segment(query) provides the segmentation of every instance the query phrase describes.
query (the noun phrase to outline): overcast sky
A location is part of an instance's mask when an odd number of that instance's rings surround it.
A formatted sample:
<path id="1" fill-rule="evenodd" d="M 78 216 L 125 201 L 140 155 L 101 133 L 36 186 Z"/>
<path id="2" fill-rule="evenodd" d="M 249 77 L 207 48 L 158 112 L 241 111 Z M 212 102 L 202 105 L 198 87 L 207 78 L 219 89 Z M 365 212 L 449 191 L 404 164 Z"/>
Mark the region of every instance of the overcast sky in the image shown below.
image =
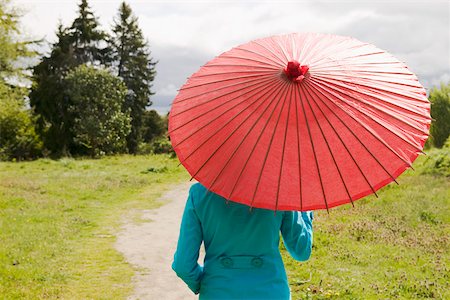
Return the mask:
<path id="1" fill-rule="evenodd" d="M 153 108 L 162 113 L 167 112 L 171 102 L 179 89 L 189 76 L 209 60 L 233 47 L 251 40 L 277 34 L 296 32 L 318 32 L 352 36 L 362 41 L 370 43 L 393 54 L 408 65 L 418 76 L 421 83 L 428 89 L 437 85 L 442 81 L 450 82 L 450 0 L 440 0 L 340 1 L 162 1 L 129 0 L 128 3 L 138 18 L 140 27 L 148 41 L 154 58 L 157 62 L 157 75 L 154 85 Z M 36 1 L 13 0 L 14 4 L 25 9 L 26 13 L 22 20 L 24 32 L 30 37 L 39 38 L 45 37 L 48 42 L 54 42 L 58 19 L 68 27 L 77 15 L 78 0 L 58 0 Z M 89 0 L 88 2 L 98 18 L 102 28 L 109 32 L 121 1 L 117 0 Z"/>

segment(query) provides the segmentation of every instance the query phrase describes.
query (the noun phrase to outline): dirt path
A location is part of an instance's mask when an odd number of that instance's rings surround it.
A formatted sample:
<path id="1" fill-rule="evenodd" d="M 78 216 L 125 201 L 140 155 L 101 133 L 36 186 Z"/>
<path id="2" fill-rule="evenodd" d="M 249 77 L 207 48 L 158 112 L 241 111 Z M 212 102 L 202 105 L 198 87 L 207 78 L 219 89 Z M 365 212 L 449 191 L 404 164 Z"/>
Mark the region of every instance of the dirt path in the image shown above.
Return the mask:
<path id="1" fill-rule="evenodd" d="M 179 231 L 181 219 L 189 188 L 193 182 L 188 182 L 174 187 L 168 192 L 161 197 L 160 201 L 167 203 L 158 209 L 143 211 L 143 216 L 144 222 L 135 223 L 131 220 L 124 220 L 124 224 L 117 236 L 116 249 L 124 254 L 128 262 L 137 267 L 138 271 L 133 280 L 135 288 L 134 293 L 129 299 L 198 299 L 177 276 L 171 269 L 171 265 L 176 247 Z"/>

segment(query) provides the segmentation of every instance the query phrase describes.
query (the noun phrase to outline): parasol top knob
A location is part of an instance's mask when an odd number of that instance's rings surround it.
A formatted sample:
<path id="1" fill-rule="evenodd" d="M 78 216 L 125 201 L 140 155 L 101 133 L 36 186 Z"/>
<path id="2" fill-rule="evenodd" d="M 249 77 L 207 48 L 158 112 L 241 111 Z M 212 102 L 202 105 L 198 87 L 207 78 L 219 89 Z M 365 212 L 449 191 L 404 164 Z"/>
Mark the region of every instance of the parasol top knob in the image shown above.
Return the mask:
<path id="1" fill-rule="evenodd" d="M 296 82 L 300 82 L 303 81 L 305 74 L 308 72 L 309 68 L 307 65 L 300 65 L 299 61 L 293 60 L 288 62 L 286 67 L 284 69 L 284 73 L 286 74 L 287 78 L 291 80 Z"/>

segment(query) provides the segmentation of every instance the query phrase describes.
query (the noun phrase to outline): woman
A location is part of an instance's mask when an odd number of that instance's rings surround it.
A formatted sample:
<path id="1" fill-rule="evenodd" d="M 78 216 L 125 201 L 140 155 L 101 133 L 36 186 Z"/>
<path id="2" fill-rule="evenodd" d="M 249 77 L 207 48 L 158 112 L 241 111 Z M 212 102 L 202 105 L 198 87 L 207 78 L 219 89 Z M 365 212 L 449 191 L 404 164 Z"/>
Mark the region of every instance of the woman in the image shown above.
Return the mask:
<path id="1" fill-rule="evenodd" d="M 200 299 L 290 299 L 290 292 L 286 274 L 279 250 L 279 234 L 281 230 L 285 246 L 294 259 L 304 261 L 310 257 L 312 242 L 312 212 L 307 212 L 273 211 L 255 208 L 251 212 L 248 206 L 232 202 L 228 202 L 220 196 L 209 191 L 197 182 L 191 187 L 182 220 L 179 239 L 172 268 L 195 294 L 200 294 Z M 203 267 L 198 264 L 199 250 L 203 240 L 206 252 Z"/>

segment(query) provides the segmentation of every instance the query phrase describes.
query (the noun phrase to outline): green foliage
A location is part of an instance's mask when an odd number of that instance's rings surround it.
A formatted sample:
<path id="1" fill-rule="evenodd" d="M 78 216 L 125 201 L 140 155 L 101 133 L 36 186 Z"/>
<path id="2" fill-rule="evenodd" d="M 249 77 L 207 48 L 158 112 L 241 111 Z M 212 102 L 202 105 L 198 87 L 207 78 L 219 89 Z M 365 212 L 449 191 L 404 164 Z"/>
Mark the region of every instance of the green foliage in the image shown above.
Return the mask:
<path id="1" fill-rule="evenodd" d="M 14 77 L 17 79 L 22 79 L 30 77 L 24 72 L 28 67 L 22 63 L 21 66 L 14 63 L 19 60 L 23 60 L 23 58 L 32 58 L 36 56 L 37 52 L 29 48 L 41 41 L 27 41 L 17 40 L 20 35 L 19 21 L 21 16 L 21 12 L 10 4 L 11 0 L 0 0 L 0 80 L 6 80 Z"/>
<path id="2" fill-rule="evenodd" d="M 71 54 L 76 61 L 76 65 L 84 64 L 103 65 L 107 64 L 110 60 L 110 48 L 108 47 L 101 48 L 102 44 L 106 43 L 109 39 L 108 35 L 103 31 L 98 28 L 99 24 L 93 12 L 92 12 L 87 0 L 82 0 L 78 6 L 78 15 L 73 22 L 69 30 L 68 38 L 71 46 Z"/>
<path id="3" fill-rule="evenodd" d="M 424 160 L 424 163 L 420 167 L 419 171 L 424 174 L 431 174 L 433 175 L 450 177 L 450 146 L 448 146 L 449 142 L 447 141 L 443 148 L 439 150 L 435 149 L 430 149 L 430 150 L 427 156 Z"/>
<path id="4" fill-rule="evenodd" d="M 8 87 L 0 81 L 0 160 L 8 160 L 12 159 L 19 160 L 36 157 L 40 155 L 42 148 L 42 143 L 35 131 L 35 121 L 29 110 L 26 109 L 23 101 L 25 92 L 24 89 L 14 88 Z"/>
<path id="5" fill-rule="evenodd" d="M 39 155 L 42 147 L 41 142 L 35 131 L 35 121 L 32 117 L 30 111 L 26 108 L 24 100 L 27 93 L 26 88 L 14 85 L 8 82 L 23 80 L 29 77 L 25 74 L 26 65 L 16 63 L 27 58 L 32 58 L 36 56 L 36 51 L 29 50 L 29 46 L 34 45 L 36 41 L 20 41 L 19 20 L 21 16 L 18 10 L 10 5 L 10 0 L 0 0 L 0 160 L 16 159 L 21 160 L 27 158 L 35 157 Z"/>
<path id="6" fill-rule="evenodd" d="M 172 147 L 171 143 L 167 137 L 168 136 L 162 135 L 154 138 L 149 142 L 143 142 L 139 145 L 138 152 L 140 154 L 169 154 L 171 158 L 175 158 L 176 154 Z"/>
<path id="7" fill-rule="evenodd" d="M 51 56 L 42 58 L 41 62 L 34 67 L 33 74 L 32 88 L 29 96 L 31 105 L 38 117 L 38 130 L 43 139 L 45 148 L 51 152 L 52 156 L 69 155 L 71 146 L 73 143 L 73 134 L 71 130 L 73 118 L 68 111 L 70 100 L 65 92 L 66 88 L 64 78 L 67 74 L 76 64 L 74 58 L 68 54 L 70 51 L 70 45 L 69 36 L 67 30 L 60 23 L 57 33 L 58 41 L 52 47 Z"/>
<path id="8" fill-rule="evenodd" d="M 110 48 L 100 48 L 101 43 L 106 43 L 107 35 L 97 28 L 99 25 L 87 2 L 82 0 L 79 6 L 78 16 L 69 28 L 65 28 L 62 24 L 58 25 L 57 34 L 58 41 L 51 46 L 51 54 L 47 57 L 43 57 L 41 61 L 33 70 L 33 83 L 30 95 L 30 104 L 39 117 L 38 122 L 39 133 L 43 136 L 45 147 L 56 157 L 64 155 L 81 154 L 85 147 L 79 147 L 79 143 L 75 141 L 75 137 L 72 128 L 74 124 L 74 117 L 68 109 L 74 104 L 68 95 L 65 78 L 69 72 L 79 65 L 84 63 L 90 65 L 103 65 L 109 62 Z"/>
<path id="9" fill-rule="evenodd" d="M 441 148 L 444 144 L 447 139 L 450 135 L 450 82 L 446 84 L 442 83 L 440 88 L 433 88 L 430 93 L 429 99 L 431 103 L 431 115 L 434 120 L 431 125 L 430 132 L 434 146 Z"/>
<path id="10" fill-rule="evenodd" d="M 155 62 L 153 62 L 147 41 L 144 40 L 143 34 L 138 25 L 138 19 L 133 14 L 129 5 L 124 2 L 120 6 L 117 18 L 114 19 L 113 34 L 111 41 L 111 46 L 114 64 L 117 66 L 117 74 L 124 82 L 128 89 L 128 92 L 123 107 L 124 111 L 130 110 L 131 122 L 131 129 L 130 133 L 127 137 L 127 146 L 129 153 L 136 153 L 139 144 L 142 140 L 143 122 L 143 118 L 147 107 L 151 105 L 150 97 L 154 94 L 151 90 L 156 71 L 155 70 Z"/>
<path id="11" fill-rule="evenodd" d="M 105 70 L 99 70 L 92 67 L 81 65 L 69 73 L 66 78 L 67 86 L 67 92 L 72 101 L 70 111 L 74 118 L 74 125 L 73 129 L 76 143 L 87 148 L 90 155 L 94 156 L 122 152 L 125 150 L 125 138 L 128 134 L 130 130 L 130 118 L 128 114 L 122 112 L 121 109 L 127 91 L 125 86 L 122 81 Z"/>
<path id="12" fill-rule="evenodd" d="M 161 136 L 167 132 L 167 117 L 162 117 L 154 110 L 145 110 L 143 118 L 143 140 L 146 142 L 151 142 L 155 138 Z"/>
<path id="13" fill-rule="evenodd" d="M 173 157 L 177 156 L 176 155 L 169 140 L 166 136 L 161 136 L 151 140 L 153 141 L 149 144 L 151 145 L 152 153 L 157 154 L 170 154 L 172 158 Z"/>

